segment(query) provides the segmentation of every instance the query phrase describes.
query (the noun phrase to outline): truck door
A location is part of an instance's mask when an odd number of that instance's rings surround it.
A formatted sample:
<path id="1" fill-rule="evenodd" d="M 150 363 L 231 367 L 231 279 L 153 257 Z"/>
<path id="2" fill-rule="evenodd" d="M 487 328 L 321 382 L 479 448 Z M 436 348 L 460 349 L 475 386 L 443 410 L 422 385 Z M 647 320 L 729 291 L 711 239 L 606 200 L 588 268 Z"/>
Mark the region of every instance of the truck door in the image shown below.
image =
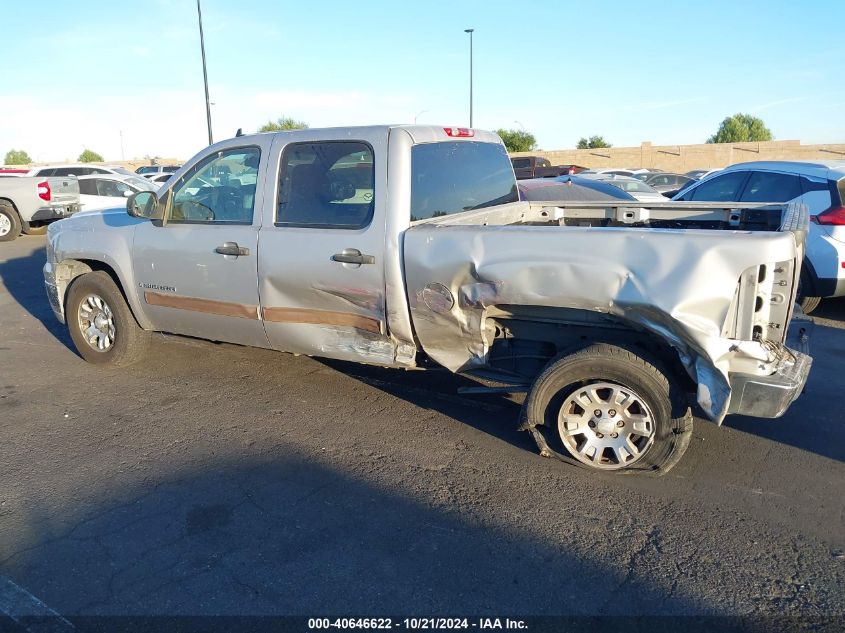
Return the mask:
<path id="1" fill-rule="evenodd" d="M 259 139 L 258 143 L 218 151 L 202 159 L 179 178 L 166 195 L 170 196 L 163 223 L 145 223 L 137 226 L 133 246 L 133 266 L 139 294 L 147 314 L 157 330 L 259 347 L 269 347 L 260 317 L 257 278 L 258 236 L 263 176 L 259 169 L 259 162 L 270 146 L 270 140 Z"/>
<path id="2" fill-rule="evenodd" d="M 261 230 L 258 264 L 261 311 L 269 341 L 275 349 L 296 353 L 388 365 L 393 363 L 395 349 L 386 329 L 384 266 L 386 210 L 387 137 L 382 133 L 370 133 L 361 129 L 354 138 L 296 142 L 280 134 L 274 142 L 270 164 L 277 165 L 278 173 L 269 174 L 265 192 L 266 206 L 264 225 Z"/>

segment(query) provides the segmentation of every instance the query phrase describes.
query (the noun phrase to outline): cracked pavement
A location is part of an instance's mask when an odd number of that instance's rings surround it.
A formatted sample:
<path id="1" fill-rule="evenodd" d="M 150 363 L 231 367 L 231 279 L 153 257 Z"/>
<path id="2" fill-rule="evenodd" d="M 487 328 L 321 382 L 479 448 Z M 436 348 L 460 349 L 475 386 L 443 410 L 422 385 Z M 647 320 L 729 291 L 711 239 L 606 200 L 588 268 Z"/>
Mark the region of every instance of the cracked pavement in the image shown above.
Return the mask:
<path id="1" fill-rule="evenodd" d="M 173 614 L 536 615 L 704 614 L 822 616 L 845 613 L 845 430 L 839 396 L 845 347 L 845 299 L 822 305 L 812 347 L 815 363 L 807 392 L 780 421 L 731 418 L 723 429 L 699 421 L 688 454 L 667 477 L 646 480 L 589 473 L 538 456 L 530 436 L 516 431 L 518 404 L 503 396 L 458 396 L 463 380 L 442 372 L 400 372 L 171 337 L 157 337 L 148 361 L 124 370 L 102 370 L 82 362 L 71 349 L 67 331 L 53 319 L 41 282 L 44 237 L 26 237 L 0 246 L 0 550 L 0 572 L 63 615 Z"/>

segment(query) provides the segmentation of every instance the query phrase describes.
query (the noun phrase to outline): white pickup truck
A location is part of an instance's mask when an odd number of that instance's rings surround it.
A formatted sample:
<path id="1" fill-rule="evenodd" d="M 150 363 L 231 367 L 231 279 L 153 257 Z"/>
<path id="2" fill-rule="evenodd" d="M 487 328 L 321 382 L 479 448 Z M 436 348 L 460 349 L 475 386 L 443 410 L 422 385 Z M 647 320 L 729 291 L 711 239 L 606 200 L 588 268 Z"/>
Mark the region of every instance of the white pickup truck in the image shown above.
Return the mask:
<path id="1" fill-rule="evenodd" d="M 407 369 L 442 365 L 451 371 L 497 383 L 500 390 L 527 393 L 521 426 L 534 435 L 542 454 L 596 470 L 660 474 L 675 464 L 689 444 L 694 409 L 719 424 L 727 414 L 779 417 L 802 391 L 812 361 L 806 353 L 786 346 L 789 323 L 800 329 L 798 348 L 806 344 L 806 321 L 791 318 L 808 220 L 800 205 L 660 203 L 644 208 L 642 202 L 585 203 L 519 202 L 513 169 L 499 137 L 479 130 L 422 126 L 381 126 L 284 132 L 244 136 L 217 143 L 194 157 L 159 191 L 134 193 L 125 208 L 80 214 L 49 227 L 44 282 L 56 317 L 67 324 L 80 356 L 95 364 L 118 366 L 139 360 L 153 330 L 283 351 Z"/>
<path id="2" fill-rule="evenodd" d="M 47 224 L 71 215 L 80 209 L 79 185 L 75 177 L 23 177 L 0 177 L 0 242 L 11 241 L 17 238 L 22 231 L 28 234 L 44 234 Z"/>

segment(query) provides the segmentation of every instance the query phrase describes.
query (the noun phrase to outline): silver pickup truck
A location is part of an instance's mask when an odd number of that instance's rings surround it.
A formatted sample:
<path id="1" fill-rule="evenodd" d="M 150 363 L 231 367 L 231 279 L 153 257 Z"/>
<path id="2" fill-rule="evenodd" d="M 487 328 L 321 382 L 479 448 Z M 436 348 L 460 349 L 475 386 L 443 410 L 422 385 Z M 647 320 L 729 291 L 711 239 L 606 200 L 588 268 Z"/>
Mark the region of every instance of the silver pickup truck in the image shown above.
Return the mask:
<path id="1" fill-rule="evenodd" d="M 542 454 L 597 470 L 661 474 L 677 462 L 689 443 L 694 412 L 720 424 L 727 414 L 779 417 L 802 391 L 812 361 L 806 353 L 786 346 L 808 219 L 804 206 L 659 203 L 645 209 L 642 203 L 520 203 L 513 169 L 499 137 L 479 130 L 422 126 L 381 126 L 297 131 L 244 136 L 217 143 L 190 160 L 160 191 L 134 193 L 125 208 L 80 214 L 50 227 L 44 272 L 47 294 L 58 319 L 67 323 L 79 355 L 94 364 L 120 366 L 139 360 L 153 330 L 283 351 L 407 369 L 437 365 L 482 380 L 486 388 L 526 393 L 521 426 L 533 434 Z M 805 344 L 807 325 L 798 319 L 800 345 Z"/>
<path id="2" fill-rule="evenodd" d="M 76 177 L 0 177 L 0 242 L 11 241 L 17 238 L 22 231 L 27 234 L 44 234 L 47 224 L 67 217 L 80 210 L 79 185 Z"/>

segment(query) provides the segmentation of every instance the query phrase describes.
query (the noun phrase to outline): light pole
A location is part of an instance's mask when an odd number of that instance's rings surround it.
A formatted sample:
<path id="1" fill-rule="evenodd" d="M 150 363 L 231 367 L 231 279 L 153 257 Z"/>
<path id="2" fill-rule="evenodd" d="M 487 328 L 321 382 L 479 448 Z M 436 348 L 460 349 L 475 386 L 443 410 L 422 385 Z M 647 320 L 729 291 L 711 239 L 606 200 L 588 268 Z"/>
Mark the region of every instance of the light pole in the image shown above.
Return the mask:
<path id="1" fill-rule="evenodd" d="M 197 4 L 199 27 L 201 49 L 203 73 L 205 94 L 205 99 L 207 119 L 208 135 L 208 139 L 209 145 L 213 144 L 212 128 L 210 108 L 210 104 L 207 79 L 206 60 L 204 45 L 204 39 L 201 13 L 200 0 L 197 0 Z"/>
<path id="2" fill-rule="evenodd" d="M 469 127 L 473 128 L 473 35 L 474 29 L 465 29 L 464 32 L 469 33 L 470 39 L 470 89 Z"/>
<path id="3" fill-rule="evenodd" d="M 417 119 L 423 114 L 429 112 L 428 110 L 421 110 L 414 118 L 414 124 L 417 124 Z"/>
<path id="4" fill-rule="evenodd" d="M 524 133 L 526 131 L 524 125 L 519 121 L 518 120 L 514 120 L 514 124 L 515 122 L 520 128 Z"/>

